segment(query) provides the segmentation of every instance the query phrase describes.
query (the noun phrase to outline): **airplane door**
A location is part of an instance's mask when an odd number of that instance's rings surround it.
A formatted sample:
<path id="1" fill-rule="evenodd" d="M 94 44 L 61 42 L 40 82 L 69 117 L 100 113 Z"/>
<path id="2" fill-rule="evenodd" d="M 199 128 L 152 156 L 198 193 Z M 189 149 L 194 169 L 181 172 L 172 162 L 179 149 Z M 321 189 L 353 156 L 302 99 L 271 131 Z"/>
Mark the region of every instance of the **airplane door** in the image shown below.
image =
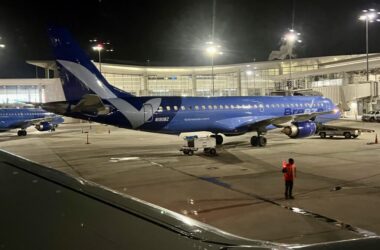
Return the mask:
<path id="1" fill-rule="evenodd" d="M 153 120 L 153 108 L 151 104 L 144 104 L 144 122 L 152 122 Z"/>

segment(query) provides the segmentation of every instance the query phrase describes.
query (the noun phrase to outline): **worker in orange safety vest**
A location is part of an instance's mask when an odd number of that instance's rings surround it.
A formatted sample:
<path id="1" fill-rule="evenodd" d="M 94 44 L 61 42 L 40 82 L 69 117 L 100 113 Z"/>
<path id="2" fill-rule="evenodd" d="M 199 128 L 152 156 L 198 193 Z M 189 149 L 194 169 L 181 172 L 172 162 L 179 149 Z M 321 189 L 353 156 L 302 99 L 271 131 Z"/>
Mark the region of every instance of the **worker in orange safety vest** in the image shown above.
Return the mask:
<path id="1" fill-rule="evenodd" d="M 289 158 L 287 164 L 286 161 L 283 161 L 282 164 L 282 171 L 284 175 L 285 185 L 285 199 L 294 199 L 294 197 L 292 195 L 293 183 L 294 179 L 296 176 L 296 168 L 294 160 L 295 159 Z"/>

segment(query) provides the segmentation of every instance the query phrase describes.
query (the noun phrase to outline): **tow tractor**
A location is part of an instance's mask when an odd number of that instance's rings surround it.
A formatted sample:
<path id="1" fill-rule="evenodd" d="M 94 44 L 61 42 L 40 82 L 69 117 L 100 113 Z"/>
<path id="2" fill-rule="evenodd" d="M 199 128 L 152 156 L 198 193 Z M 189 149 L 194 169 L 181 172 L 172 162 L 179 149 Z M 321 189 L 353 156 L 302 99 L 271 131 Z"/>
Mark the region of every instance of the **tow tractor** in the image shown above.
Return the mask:
<path id="1" fill-rule="evenodd" d="M 202 136 L 195 135 L 191 136 L 186 136 L 182 139 L 184 139 L 184 144 L 180 150 L 181 151 L 186 155 L 193 155 L 195 151 L 202 150 L 203 148 L 203 152 L 206 154 L 214 156 L 216 155 L 216 142 L 215 137 L 207 136 Z"/>

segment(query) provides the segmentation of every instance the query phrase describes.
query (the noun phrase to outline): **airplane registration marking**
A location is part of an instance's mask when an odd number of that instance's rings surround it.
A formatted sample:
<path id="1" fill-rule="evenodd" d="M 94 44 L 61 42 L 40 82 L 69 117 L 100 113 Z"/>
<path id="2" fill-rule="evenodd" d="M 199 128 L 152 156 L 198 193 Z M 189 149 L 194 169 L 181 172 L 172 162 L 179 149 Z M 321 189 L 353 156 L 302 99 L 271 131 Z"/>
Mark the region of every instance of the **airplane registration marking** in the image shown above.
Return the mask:
<path id="1" fill-rule="evenodd" d="M 168 122 L 169 121 L 169 117 L 157 117 L 156 119 L 155 117 L 155 122 Z"/>

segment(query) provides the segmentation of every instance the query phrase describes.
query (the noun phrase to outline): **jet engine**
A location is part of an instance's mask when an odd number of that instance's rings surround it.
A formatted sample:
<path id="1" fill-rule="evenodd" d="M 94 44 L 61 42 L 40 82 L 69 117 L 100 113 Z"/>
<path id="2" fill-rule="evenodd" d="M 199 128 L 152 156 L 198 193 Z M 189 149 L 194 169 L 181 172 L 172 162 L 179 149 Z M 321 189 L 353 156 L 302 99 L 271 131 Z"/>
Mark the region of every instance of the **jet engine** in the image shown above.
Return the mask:
<path id="1" fill-rule="evenodd" d="M 45 131 L 52 130 L 54 127 L 54 125 L 48 122 L 42 122 L 38 124 L 34 127 L 39 131 Z"/>
<path id="2" fill-rule="evenodd" d="M 285 134 L 291 138 L 303 138 L 311 136 L 315 134 L 317 130 L 317 125 L 315 122 L 309 121 L 306 121 L 302 122 L 294 122 L 289 126 L 286 127 L 281 131 Z"/>

